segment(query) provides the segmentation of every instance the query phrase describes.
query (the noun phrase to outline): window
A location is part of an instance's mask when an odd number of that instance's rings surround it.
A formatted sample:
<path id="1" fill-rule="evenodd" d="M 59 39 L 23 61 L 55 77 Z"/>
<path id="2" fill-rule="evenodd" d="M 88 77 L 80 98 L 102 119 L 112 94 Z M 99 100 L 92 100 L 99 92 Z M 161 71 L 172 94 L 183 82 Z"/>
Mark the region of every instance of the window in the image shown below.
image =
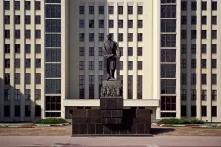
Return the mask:
<path id="1" fill-rule="evenodd" d="M 142 96 L 143 88 L 143 76 L 141 75 L 137 75 L 137 99 L 142 99 L 143 95 Z"/>
<path id="2" fill-rule="evenodd" d="M 20 84 L 20 73 L 15 73 L 15 84 Z"/>
<path id="3" fill-rule="evenodd" d="M 79 78 L 79 98 L 82 99 L 84 98 L 84 81 L 85 83 L 84 79 L 84 75 L 80 75 Z"/>
<path id="4" fill-rule="evenodd" d="M 138 6 L 137 9 L 137 14 L 143 14 L 143 6 Z"/>
<path id="5" fill-rule="evenodd" d="M 79 21 L 79 28 L 84 28 L 85 26 L 84 20 L 82 19 L 80 20 Z"/>
<path id="6" fill-rule="evenodd" d="M 202 39 L 206 39 L 207 37 L 207 31 L 206 30 L 202 30 L 201 33 L 201 37 Z"/>
<path id="7" fill-rule="evenodd" d="M 192 69 L 196 68 L 196 59 L 191 59 L 191 67 Z"/>
<path id="8" fill-rule="evenodd" d="M 192 73 L 191 76 L 191 85 L 196 85 L 196 73 Z"/>
<path id="9" fill-rule="evenodd" d="M 94 70 L 94 61 L 89 61 L 89 65 L 88 63 L 89 67 L 89 70 Z"/>
<path id="10" fill-rule="evenodd" d="M 108 20 L 108 26 L 109 28 L 113 28 L 114 26 L 114 21 L 112 20 Z"/>
<path id="11" fill-rule="evenodd" d="M 118 40 L 119 42 L 123 41 L 123 33 L 118 33 Z"/>
<path id="12" fill-rule="evenodd" d="M 202 16 L 201 21 L 202 24 L 205 25 L 207 24 L 207 16 Z"/>
<path id="13" fill-rule="evenodd" d="M 217 1 L 212 1 L 212 10 L 217 10 Z"/>
<path id="14" fill-rule="evenodd" d="M 192 39 L 196 39 L 196 30 L 191 30 L 191 37 Z"/>
<path id="15" fill-rule="evenodd" d="M 161 5 L 161 18 L 176 18 L 176 5 Z"/>
<path id="16" fill-rule="evenodd" d="M 89 20 L 89 28 L 94 28 L 94 20 Z"/>
<path id="17" fill-rule="evenodd" d="M 191 4 L 191 10 L 195 11 L 197 9 L 197 5 L 196 1 L 192 1 Z"/>
<path id="18" fill-rule="evenodd" d="M 31 37 L 31 30 L 25 30 L 25 37 L 26 39 L 30 39 Z"/>
<path id="19" fill-rule="evenodd" d="M 79 56 L 85 56 L 85 48 L 83 47 L 79 47 Z"/>
<path id="20" fill-rule="evenodd" d="M 99 41 L 102 42 L 104 41 L 104 33 L 99 33 Z"/>
<path id="21" fill-rule="evenodd" d="M 10 30 L 5 30 L 4 33 L 4 38 L 10 38 Z"/>
<path id="22" fill-rule="evenodd" d="M 203 117 L 206 117 L 207 115 L 207 106 L 201 106 L 201 113 Z"/>
<path id="23" fill-rule="evenodd" d="M 118 26 L 119 28 L 123 28 L 123 20 L 118 20 Z"/>
<path id="24" fill-rule="evenodd" d="M 161 32 L 174 32 L 175 34 L 176 30 L 176 19 L 162 19 L 161 22 Z"/>
<path id="25" fill-rule="evenodd" d="M 194 117 L 196 116 L 196 106 L 191 106 L 191 116 Z"/>
<path id="26" fill-rule="evenodd" d="M 104 28 L 104 20 L 102 19 L 100 20 L 99 21 L 99 28 Z"/>
<path id="27" fill-rule="evenodd" d="M 128 61 L 128 70 L 133 70 L 133 61 Z"/>
<path id="28" fill-rule="evenodd" d="M 100 15 L 104 14 L 104 6 L 99 6 L 99 14 L 102 14 Z"/>
<path id="29" fill-rule="evenodd" d="M 29 44 L 25 44 L 25 53 L 28 54 L 31 52 L 31 45 Z"/>
<path id="30" fill-rule="evenodd" d="M 122 69 L 123 71 L 123 61 L 120 61 L 120 67 L 119 65 L 121 71 Z"/>
<path id="31" fill-rule="evenodd" d="M 41 59 L 35 59 L 35 64 L 36 68 L 41 68 Z"/>
<path id="32" fill-rule="evenodd" d="M 10 74 L 9 73 L 5 73 L 4 76 L 4 81 L 5 85 L 9 85 L 10 83 Z"/>
<path id="33" fill-rule="evenodd" d="M 206 68 L 207 64 L 207 60 L 205 59 L 201 59 L 201 66 L 202 68 Z"/>
<path id="34" fill-rule="evenodd" d="M 9 15 L 5 15 L 4 18 L 4 23 L 6 24 L 10 24 L 10 16 Z"/>
<path id="35" fill-rule="evenodd" d="M 52 111 L 53 110 L 58 110 L 58 112 L 61 108 L 61 97 L 59 96 L 46 96 L 45 100 L 46 110 Z"/>
<path id="36" fill-rule="evenodd" d="M 203 89 L 205 90 L 201 90 L 201 100 L 206 101 L 207 99 L 207 90 Z"/>
<path id="37" fill-rule="evenodd" d="M 181 68 L 185 69 L 187 67 L 187 63 L 186 59 L 181 59 Z"/>
<path id="38" fill-rule="evenodd" d="M 191 23 L 192 25 L 196 25 L 197 21 L 197 20 L 196 16 L 191 16 Z"/>
<path id="39" fill-rule="evenodd" d="M 89 75 L 89 99 L 94 99 L 94 75 Z"/>
<path id="40" fill-rule="evenodd" d="M 185 16 L 181 16 L 181 23 L 182 25 L 186 25 L 187 23 L 187 17 Z"/>
<path id="41" fill-rule="evenodd" d="M 133 33 L 128 33 L 128 41 L 131 42 L 133 41 Z"/>
<path id="42" fill-rule="evenodd" d="M 15 68 L 20 68 L 20 59 L 15 59 Z"/>
<path id="43" fill-rule="evenodd" d="M 202 1 L 201 5 L 202 9 L 203 10 L 207 10 L 207 2 L 206 1 Z"/>
<path id="44" fill-rule="evenodd" d="M 20 10 L 20 1 L 14 1 L 14 9 L 16 10 Z"/>
<path id="45" fill-rule="evenodd" d="M 217 45 L 216 44 L 212 44 L 211 48 L 211 52 L 214 54 L 218 53 L 217 52 Z"/>
<path id="46" fill-rule="evenodd" d="M 176 109 L 176 97 L 174 96 L 161 96 L 161 110 L 168 111 L 175 111 Z"/>
<path id="47" fill-rule="evenodd" d="M 217 39 L 217 30 L 212 30 L 211 35 L 212 39 Z"/>
<path id="48" fill-rule="evenodd" d="M 31 115 L 31 106 L 29 105 L 25 105 L 25 117 L 30 117 Z"/>
<path id="49" fill-rule="evenodd" d="M 212 101 L 216 101 L 217 99 L 217 90 L 212 90 L 212 96 L 211 94 Z"/>
<path id="50" fill-rule="evenodd" d="M 61 80 L 59 79 L 46 79 L 45 82 L 45 90 L 46 94 L 60 94 L 61 92 Z"/>
<path id="51" fill-rule="evenodd" d="M 30 68 L 31 64 L 31 60 L 29 59 L 25 59 L 25 66 L 26 68 Z"/>
<path id="52" fill-rule="evenodd" d="M 10 1 L 6 1 L 4 0 L 4 10 L 10 10 Z"/>
<path id="53" fill-rule="evenodd" d="M 85 66 L 84 62 L 85 63 L 84 61 L 80 61 L 79 64 L 79 70 L 84 70 Z"/>
<path id="54" fill-rule="evenodd" d="M 217 83 L 217 75 L 216 74 L 212 74 L 211 79 L 211 81 L 212 85 L 216 85 Z"/>
<path id="55" fill-rule="evenodd" d="M 31 24 L 31 20 L 30 15 L 26 15 L 25 18 L 25 24 Z"/>
<path id="56" fill-rule="evenodd" d="M 46 16 L 44 17 L 49 18 L 60 18 L 61 16 L 61 6 L 59 5 L 45 5 L 45 10 L 46 14 L 45 12 Z"/>
<path id="57" fill-rule="evenodd" d="M 99 56 L 103 56 L 103 47 L 99 47 L 98 50 L 98 54 Z"/>
<path id="58" fill-rule="evenodd" d="M 186 112 L 186 106 L 185 105 L 181 105 L 181 117 L 186 117 L 187 113 Z"/>
<path id="59" fill-rule="evenodd" d="M 35 84 L 41 84 L 41 73 L 36 73 L 35 76 Z"/>
<path id="60" fill-rule="evenodd" d="M 31 74 L 29 73 L 25 73 L 25 84 L 30 84 L 31 82 Z"/>
<path id="61" fill-rule="evenodd" d="M 15 53 L 20 53 L 20 44 L 15 44 Z"/>
<path id="62" fill-rule="evenodd" d="M 191 54 L 196 54 L 196 44 L 191 44 Z"/>
<path id="63" fill-rule="evenodd" d="M 128 75 L 128 99 L 133 99 L 133 75 Z"/>
<path id="64" fill-rule="evenodd" d="M 128 56 L 133 56 L 133 47 L 128 47 Z"/>
<path id="65" fill-rule="evenodd" d="M 10 105 L 5 105 L 4 108 L 4 117 L 10 117 Z"/>
<path id="66" fill-rule="evenodd" d="M 212 114 L 211 113 L 212 117 L 217 117 L 217 106 L 212 106 L 212 110 L 211 112 Z"/>
<path id="67" fill-rule="evenodd" d="M 92 14 L 90 15 L 94 14 L 94 6 L 89 6 L 89 14 Z"/>
<path id="68" fill-rule="evenodd" d="M 187 9 L 187 2 L 186 1 L 182 1 L 181 4 L 181 9 L 182 11 L 186 11 Z"/>
<path id="69" fill-rule="evenodd" d="M 186 30 L 181 30 L 181 39 L 186 39 L 187 33 L 186 35 Z"/>
<path id="70" fill-rule="evenodd" d="M 137 56 L 142 56 L 143 48 L 142 47 L 138 47 L 137 50 Z"/>
<path id="71" fill-rule="evenodd" d="M 20 24 L 20 15 L 15 15 L 14 18 L 14 23 L 16 24 Z"/>
<path id="72" fill-rule="evenodd" d="M 59 63 L 49 63 L 45 64 L 45 77 L 48 78 L 57 78 L 61 77 L 61 64 Z"/>
<path id="73" fill-rule="evenodd" d="M 217 60 L 216 59 L 212 59 L 211 62 L 211 67 L 213 68 L 217 68 Z"/>
<path id="74" fill-rule="evenodd" d="M 6 44 L 5 43 L 4 48 L 5 53 L 10 53 L 10 44 Z"/>
<path id="75" fill-rule="evenodd" d="M 4 60 L 5 63 L 4 62 L 5 67 L 6 68 L 10 68 L 10 59 L 5 59 L 5 62 Z"/>
<path id="76" fill-rule="evenodd" d="M 40 100 L 41 98 L 41 89 L 35 89 L 35 98 L 36 100 Z"/>
<path id="77" fill-rule="evenodd" d="M 175 94 L 176 92 L 176 80 L 174 79 L 161 79 L 161 94 Z"/>
<path id="78" fill-rule="evenodd" d="M 217 16 L 212 16 L 211 20 L 212 18 L 212 25 L 217 25 Z"/>
<path id="79" fill-rule="evenodd" d="M 15 30 L 15 38 L 18 39 L 20 38 L 20 30 Z"/>
<path id="80" fill-rule="evenodd" d="M 161 78 L 175 78 L 176 76 L 176 64 L 161 64 L 161 68 L 160 66 L 161 70 Z M 183 80 L 183 77 L 182 78 Z"/>
<path id="81" fill-rule="evenodd" d="M 138 70 L 142 70 L 143 68 L 143 62 L 141 61 L 137 61 L 137 68 Z"/>
<path id="82" fill-rule="evenodd" d="M 84 6 L 79 6 L 79 14 L 84 14 Z"/>
<path id="83" fill-rule="evenodd" d="M 80 33 L 79 36 L 79 40 L 80 42 L 84 42 L 85 38 L 85 34 L 84 33 Z"/>
<path id="84" fill-rule="evenodd" d="M 103 70 L 103 63 L 104 62 L 100 61 L 98 63 L 98 68 L 99 70 Z"/>
<path id="85" fill-rule="evenodd" d="M 112 6 L 108 6 L 108 13 L 110 14 L 114 14 L 114 7 Z"/>
<path id="86" fill-rule="evenodd" d="M 133 6 L 128 6 L 128 14 L 133 14 Z"/>
<path id="87" fill-rule="evenodd" d="M 119 47 L 120 56 L 123 56 L 123 47 Z"/>
<path id="88" fill-rule="evenodd" d="M 165 49 L 161 50 L 161 62 L 176 62 L 176 50 L 172 49 Z"/>
<path id="89" fill-rule="evenodd" d="M 35 44 L 35 53 L 41 53 L 41 44 Z"/>
<path id="90" fill-rule="evenodd" d="M 118 14 L 123 14 L 123 6 L 118 6 Z"/>
<path id="91" fill-rule="evenodd" d="M 36 30 L 35 33 L 35 37 L 38 39 L 42 38 L 41 37 L 41 30 Z"/>
<path id="92" fill-rule="evenodd" d="M 207 51 L 207 44 L 202 44 L 201 47 L 201 53 L 206 53 Z"/>
<path id="93" fill-rule="evenodd" d="M 187 77 L 186 73 L 182 73 L 181 76 L 181 83 L 182 85 L 186 85 L 187 83 Z"/>
<path id="94" fill-rule="evenodd" d="M 201 83 L 203 84 L 207 84 L 207 75 L 205 74 L 201 74 Z"/>
<path id="95" fill-rule="evenodd" d="M 137 23 L 137 27 L 139 28 L 143 28 L 143 20 L 138 20 Z"/>
<path id="96" fill-rule="evenodd" d="M 41 5 L 40 1 L 35 1 L 35 10 L 40 10 L 41 9 Z"/>
<path id="97" fill-rule="evenodd" d="M 161 34 L 161 47 L 175 47 L 176 45 L 176 35 L 174 34 Z"/>
<path id="98" fill-rule="evenodd" d="M 28 1 L 26 0 L 25 3 L 25 10 L 30 10 L 31 6 L 30 1 Z"/>
<path id="99" fill-rule="evenodd" d="M 128 20 L 128 28 L 133 28 L 133 20 Z"/>
<path id="100" fill-rule="evenodd" d="M 89 56 L 94 56 L 94 47 L 89 47 Z"/>
<path id="101" fill-rule="evenodd" d="M 94 33 L 89 33 L 89 42 L 93 42 L 94 40 Z"/>
<path id="102" fill-rule="evenodd" d="M 20 105 L 15 105 L 14 108 L 14 116 L 16 117 L 20 117 Z"/>
<path id="103" fill-rule="evenodd" d="M 41 24 L 41 16 L 37 15 L 36 17 L 35 15 L 35 23 L 37 24 Z"/>

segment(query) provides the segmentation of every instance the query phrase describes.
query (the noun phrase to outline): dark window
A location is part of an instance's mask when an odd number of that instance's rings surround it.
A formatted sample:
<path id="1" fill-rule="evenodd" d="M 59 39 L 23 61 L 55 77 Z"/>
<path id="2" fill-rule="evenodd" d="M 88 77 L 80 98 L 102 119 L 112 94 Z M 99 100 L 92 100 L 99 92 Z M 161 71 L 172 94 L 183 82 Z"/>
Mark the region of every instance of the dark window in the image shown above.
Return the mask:
<path id="1" fill-rule="evenodd" d="M 161 94 L 175 94 L 176 92 L 176 80 L 174 79 L 162 79 L 161 82 Z"/>
<path id="2" fill-rule="evenodd" d="M 195 16 L 191 16 L 191 23 L 192 25 L 196 25 L 197 21 L 197 17 Z"/>
<path id="3" fill-rule="evenodd" d="M 211 83 L 212 85 L 216 85 L 217 83 L 217 75 L 216 74 L 212 74 L 211 77 Z"/>
<path id="4" fill-rule="evenodd" d="M 119 42 L 123 41 L 123 33 L 118 33 L 118 41 L 121 41 Z"/>
<path id="5" fill-rule="evenodd" d="M 41 5 L 40 1 L 35 1 L 35 10 L 40 10 L 41 9 Z"/>
<path id="6" fill-rule="evenodd" d="M 15 53 L 20 53 L 20 44 L 15 44 Z"/>
<path id="7" fill-rule="evenodd" d="M 46 79 L 45 82 L 46 82 L 45 87 L 46 94 L 57 94 L 61 93 L 61 80 L 59 79 Z"/>
<path id="8" fill-rule="evenodd" d="M 182 11 L 186 11 L 187 9 L 187 2 L 186 1 L 182 1 L 181 4 L 181 9 Z"/>
<path id="9" fill-rule="evenodd" d="M 176 5 L 161 5 L 161 18 L 176 18 Z"/>
<path id="10" fill-rule="evenodd" d="M 46 14 L 45 12 L 46 16 L 44 17 L 49 18 L 60 18 L 61 16 L 61 7 L 62 6 L 58 5 L 47 4 L 46 6 L 45 4 L 45 8 Z"/>
<path id="11" fill-rule="evenodd" d="M 217 2 L 216 1 L 212 1 L 212 10 L 217 10 Z"/>
<path id="12" fill-rule="evenodd" d="M 137 36 L 137 41 L 143 41 L 143 33 L 138 33 Z"/>
<path id="13" fill-rule="evenodd" d="M 5 105 L 4 108 L 4 117 L 10 117 L 10 105 Z"/>
<path id="14" fill-rule="evenodd" d="M 175 111 L 176 109 L 176 97 L 174 96 L 161 96 L 161 110 L 171 111 Z"/>
<path id="15" fill-rule="evenodd" d="M 112 6 L 108 6 L 108 12 L 109 14 L 113 14 L 114 12 L 114 7 Z"/>
<path id="16" fill-rule="evenodd" d="M 202 39 L 206 39 L 207 37 L 207 31 L 206 30 L 202 30 L 201 33 L 201 37 Z"/>
<path id="17" fill-rule="evenodd" d="M 79 6 L 79 14 L 84 14 L 84 10 L 85 12 L 84 7 L 84 6 Z"/>
<path id="18" fill-rule="evenodd" d="M 4 18 L 4 23 L 6 24 L 10 24 L 10 16 L 9 15 L 5 15 Z"/>
<path id="19" fill-rule="evenodd" d="M 131 42 L 133 41 L 133 33 L 128 33 L 128 41 Z"/>
<path id="20" fill-rule="evenodd" d="M 203 101 L 207 100 L 207 90 L 203 89 L 205 90 L 201 90 L 201 100 Z"/>
<path id="21" fill-rule="evenodd" d="M 6 38 L 10 38 L 10 30 L 5 30 L 4 33 L 4 37 Z"/>
<path id="22" fill-rule="evenodd" d="M 212 101 L 216 101 L 217 99 L 217 90 L 212 90 L 212 94 L 211 95 Z"/>
<path id="23" fill-rule="evenodd" d="M 133 56 L 133 47 L 128 47 L 128 56 Z"/>
<path id="24" fill-rule="evenodd" d="M 100 20 L 99 21 L 99 28 L 104 28 L 104 20 L 102 19 Z"/>
<path id="25" fill-rule="evenodd" d="M 89 42 L 93 42 L 94 40 L 94 33 L 89 33 Z"/>
<path id="26" fill-rule="evenodd" d="M 41 17 L 42 16 L 38 15 L 36 16 L 35 17 L 35 23 L 37 24 L 41 24 Z"/>
<path id="27" fill-rule="evenodd" d="M 20 117 L 20 105 L 15 105 L 14 109 L 14 113 L 15 117 Z"/>
<path id="28" fill-rule="evenodd" d="M 175 78 L 176 76 L 176 64 L 161 64 L 161 78 Z"/>
<path id="29" fill-rule="evenodd" d="M 94 20 L 89 20 L 89 28 L 94 28 Z"/>
<path id="30" fill-rule="evenodd" d="M 25 84 L 30 84 L 31 82 L 31 74 L 29 73 L 25 73 Z"/>
<path id="31" fill-rule="evenodd" d="M 197 74 L 193 73 L 191 75 L 191 85 L 196 85 L 196 75 Z"/>
<path id="32" fill-rule="evenodd" d="M 25 1 L 25 10 L 30 10 L 31 6 L 30 2 L 31 3 L 32 2 L 28 1 Z"/>
<path id="33" fill-rule="evenodd" d="M 46 30 L 48 32 L 61 32 L 61 20 L 57 19 L 47 19 L 45 20 Z"/>
<path id="34" fill-rule="evenodd" d="M 217 68 L 217 60 L 216 59 L 212 59 L 211 62 L 211 67 L 213 68 Z"/>
<path id="35" fill-rule="evenodd" d="M 118 14 L 123 14 L 123 6 L 118 6 Z"/>
<path id="36" fill-rule="evenodd" d="M 15 39 L 19 39 L 20 37 L 20 30 L 15 30 Z"/>
<path id="37" fill-rule="evenodd" d="M 44 46 L 49 47 L 60 47 L 61 45 L 61 35 L 59 34 L 46 34 L 45 37 L 46 37 L 45 42 L 46 45 Z"/>
<path id="38" fill-rule="evenodd" d="M 186 107 L 187 106 L 183 105 L 181 107 L 181 115 L 182 117 L 186 117 L 187 113 L 186 112 Z"/>
<path id="39" fill-rule="evenodd" d="M 31 52 L 31 45 L 29 44 L 25 44 L 25 53 L 28 54 Z"/>
<path id="40" fill-rule="evenodd" d="M 83 99 L 85 95 L 84 94 L 84 85 L 85 87 L 84 75 L 80 75 L 79 78 L 79 98 L 82 99 Z"/>
<path id="41" fill-rule="evenodd" d="M 20 59 L 15 59 L 15 64 L 14 62 L 15 66 L 14 64 L 15 68 L 20 68 Z"/>
<path id="42" fill-rule="evenodd" d="M 118 20 L 118 28 L 123 28 L 123 20 Z"/>
<path id="43" fill-rule="evenodd" d="M 41 73 L 36 73 L 35 76 L 35 84 L 41 84 Z"/>
<path id="44" fill-rule="evenodd" d="M 212 115 L 211 113 L 212 117 L 217 117 L 217 106 L 212 106 L 212 113 L 211 111 Z"/>
<path id="45" fill-rule="evenodd" d="M 128 28 L 133 28 L 133 20 L 128 20 Z"/>
<path id="46" fill-rule="evenodd" d="M 187 21 L 187 17 L 185 16 L 181 16 L 181 23 L 182 25 L 186 25 Z"/>
<path id="47" fill-rule="evenodd" d="M 212 40 L 213 39 L 217 39 L 217 30 L 212 30 L 211 35 Z"/>
<path id="48" fill-rule="evenodd" d="M 207 75 L 205 74 L 201 74 L 201 83 L 203 84 L 207 84 Z"/>
<path id="49" fill-rule="evenodd" d="M 109 28 L 113 28 L 114 26 L 114 21 L 112 20 L 108 20 L 108 26 Z"/>
<path id="50" fill-rule="evenodd" d="M 41 106 L 36 105 L 35 108 L 35 116 L 37 117 L 41 116 Z"/>
<path id="51" fill-rule="evenodd" d="M 20 1 L 14 1 L 14 9 L 16 10 L 20 10 Z"/>
<path id="52" fill-rule="evenodd" d="M 218 53 L 217 52 L 217 45 L 216 44 L 212 44 L 211 48 L 211 52 L 214 54 Z"/>
<path id="53" fill-rule="evenodd" d="M 207 25 L 207 16 L 202 16 L 201 19 L 201 23 L 205 25 L 206 23 Z"/>
<path id="54" fill-rule="evenodd" d="M 35 44 L 35 53 L 41 53 L 41 44 Z"/>
<path id="55" fill-rule="evenodd" d="M 94 14 L 94 6 L 89 6 L 89 14 Z"/>
<path id="56" fill-rule="evenodd" d="M 137 61 L 137 68 L 138 70 L 142 70 L 143 68 L 143 62 L 141 61 Z"/>
<path id="57" fill-rule="evenodd" d="M 128 75 L 128 96 L 127 94 L 128 98 L 129 99 L 133 99 L 133 75 Z"/>
<path id="58" fill-rule="evenodd" d="M 15 15 L 14 18 L 15 23 L 14 21 L 15 24 L 20 24 L 20 15 Z"/>
<path id="59" fill-rule="evenodd" d="M 128 70 L 133 70 L 133 61 L 128 61 Z"/>
<path id="60" fill-rule="evenodd" d="M 142 56 L 143 54 L 143 48 L 142 47 L 138 47 L 137 50 L 137 56 Z"/>
<path id="61" fill-rule="evenodd" d="M 138 6 L 137 9 L 137 14 L 143 14 L 143 6 Z"/>
<path id="62" fill-rule="evenodd" d="M 161 46 L 164 47 L 175 47 L 176 45 L 176 35 L 174 34 L 162 34 L 161 37 Z"/>
<path id="63" fill-rule="evenodd" d="M 196 39 L 196 30 L 191 30 L 191 37 L 192 39 Z"/>
<path id="64" fill-rule="evenodd" d="M 192 1 L 191 4 L 191 10 L 195 11 L 197 8 L 197 2 L 196 1 Z"/>
<path id="65" fill-rule="evenodd" d="M 202 116 L 205 116 L 203 117 L 207 116 L 207 106 L 201 106 L 201 112 Z"/>
<path id="66" fill-rule="evenodd" d="M 201 5 L 202 9 L 203 10 L 207 10 L 207 2 L 206 1 L 202 1 Z"/>
<path id="67" fill-rule="evenodd" d="M 4 0 L 4 10 L 10 10 L 10 1 L 6 1 Z"/>
<path id="68" fill-rule="evenodd" d="M 80 19 L 79 22 L 79 28 L 84 28 L 85 27 L 85 23 L 83 19 Z"/>
<path id="69" fill-rule="evenodd" d="M 143 28 L 143 20 L 138 20 L 137 23 L 137 27 L 139 28 Z"/>
<path id="70" fill-rule="evenodd" d="M 176 62 L 176 50 L 172 49 L 165 49 L 161 50 L 161 62 Z"/>
<path id="71" fill-rule="evenodd" d="M 201 66 L 202 68 L 206 68 L 207 64 L 207 60 L 205 59 L 201 59 Z"/>
<path id="72" fill-rule="evenodd" d="M 31 30 L 25 30 L 25 37 L 26 39 L 30 39 L 31 37 Z"/>
<path id="73" fill-rule="evenodd" d="M 25 105 L 25 115 L 26 117 L 30 117 L 31 115 L 31 106 L 29 105 Z"/>
<path id="74" fill-rule="evenodd" d="M 201 47 L 201 53 L 206 53 L 207 51 L 207 44 L 202 44 Z"/>
<path id="75" fill-rule="evenodd" d="M 128 6 L 128 14 L 133 14 L 133 6 Z"/>
<path id="76" fill-rule="evenodd" d="M 89 56 L 94 56 L 94 47 L 89 47 Z"/>
<path id="77" fill-rule="evenodd" d="M 85 34 L 84 33 L 80 33 L 79 36 L 79 40 L 80 42 L 84 42 L 85 38 Z"/>
<path id="78" fill-rule="evenodd" d="M 181 39 L 186 39 L 187 35 L 187 34 L 186 30 L 181 30 Z"/>
<path id="79" fill-rule="evenodd" d="M 104 6 L 99 6 L 99 14 L 104 14 Z"/>
<path id="80" fill-rule="evenodd" d="M 46 110 L 50 110 L 48 111 L 55 110 L 60 110 L 61 108 L 61 97 L 59 96 L 46 96 L 45 100 L 46 106 Z"/>
<path id="81" fill-rule="evenodd" d="M 217 16 L 212 16 L 212 25 L 217 25 Z"/>
<path id="82" fill-rule="evenodd" d="M 176 20 L 174 19 L 162 19 L 161 22 L 161 32 L 176 32 Z"/>
<path id="83" fill-rule="evenodd" d="M 41 30 L 35 30 L 35 37 L 38 39 L 42 38 L 41 37 Z"/>
<path id="84" fill-rule="evenodd" d="M 36 68 L 41 68 L 41 59 L 35 59 L 35 64 Z"/>
<path id="85" fill-rule="evenodd" d="M 5 73 L 4 76 L 4 81 L 5 85 L 9 85 L 10 83 L 10 74 L 9 73 Z"/>
<path id="86" fill-rule="evenodd" d="M 20 78 L 20 73 L 15 73 L 15 84 L 20 84 L 20 80 L 21 76 Z"/>
<path id="87" fill-rule="evenodd" d="M 30 68 L 31 64 L 31 60 L 29 59 L 25 59 L 25 66 L 26 68 Z"/>
<path id="88" fill-rule="evenodd" d="M 143 82 L 143 78 L 142 75 L 138 75 L 137 78 L 137 99 L 142 99 L 143 95 L 142 96 L 143 88 L 143 84 L 142 86 Z"/>
<path id="89" fill-rule="evenodd" d="M 50 78 L 54 78 L 62 76 L 61 75 L 61 67 L 60 63 L 52 63 L 54 64 L 50 63 L 49 65 L 49 63 L 45 65 L 45 77 Z"/>
<path id="90" fill-rule="evenodd" d="M 30 15 L 26 15 L 25 18 L 25 24 L 31 24 L 31 20 Z"/>
<path id="91" fill-rule="evenodd" d="M 191 106 L 191 116 L 194 117 L 196 116 L 196 106 Z"/>

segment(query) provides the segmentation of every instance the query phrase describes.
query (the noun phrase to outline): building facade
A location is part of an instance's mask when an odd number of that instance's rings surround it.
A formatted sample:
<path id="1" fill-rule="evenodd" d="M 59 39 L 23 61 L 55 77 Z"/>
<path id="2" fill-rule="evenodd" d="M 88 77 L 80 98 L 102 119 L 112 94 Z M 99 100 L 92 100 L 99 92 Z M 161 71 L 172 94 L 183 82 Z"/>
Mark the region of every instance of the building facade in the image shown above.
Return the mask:
<path id="1" fill-rule="evenodd" d="M 221 116 L 221 90 L 219 85 L 221 70 L 220 64 L 221 57 L 219 49 L 221 41 L 220 34 L 221 14 L 219 8 L 221 8 L 221 2 L 214 0 L 40 0 L 1 0 L 0 5 L 0 30 L 3 36 L 0 40 L 0 121 L 4 122 L 23 121 L 30 121 L 40 118 L 55 117 L 70 118 L 73 106 L 82 109 L 92 109 L 99 106 L 99 92 L 103 76 L 103 66 L 102 47 L 108 33 L 112 33 L 114 39 L 118 44 L 121 55 L 119 69 L 123 87 L 124 107 L 147 107 L 152 110 L 152 120 L 171 117 L 196 118 L 211 122 L 221 122 Z"/>

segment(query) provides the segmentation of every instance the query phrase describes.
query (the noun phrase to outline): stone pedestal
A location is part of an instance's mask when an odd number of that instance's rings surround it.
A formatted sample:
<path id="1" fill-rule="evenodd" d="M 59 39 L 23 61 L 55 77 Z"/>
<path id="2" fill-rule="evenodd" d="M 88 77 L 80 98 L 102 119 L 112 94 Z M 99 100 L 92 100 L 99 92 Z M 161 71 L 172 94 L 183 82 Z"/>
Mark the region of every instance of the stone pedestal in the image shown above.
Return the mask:
<path id="1" fill-rule="evenodd" d="M 149 109 L 142 109 L 135 107 L 127 109 L 123 107 L 122 88 L 121 81 L 117 80 L 111 81 L 103 81 L 101 89 L 100 100 L 100 109 L 73 109 L 72 132 L 73 136 L 86 135 L 146 135 L 150 134 L 151 124 L 151 115 Z"/>

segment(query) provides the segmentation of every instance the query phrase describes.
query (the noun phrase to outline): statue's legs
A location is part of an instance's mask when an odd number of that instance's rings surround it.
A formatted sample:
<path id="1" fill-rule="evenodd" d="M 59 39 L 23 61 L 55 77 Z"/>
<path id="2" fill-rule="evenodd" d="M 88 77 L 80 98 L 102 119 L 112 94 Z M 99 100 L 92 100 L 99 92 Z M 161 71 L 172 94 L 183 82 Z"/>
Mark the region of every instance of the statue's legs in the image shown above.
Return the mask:
<path id="1" fill-rule="evenodd" d="M 115 57 L 111 57 L 110 68 L 110 76 L 113 80 L 115 78 L 115 74 L 116 64 L 116 58 Z"/>

